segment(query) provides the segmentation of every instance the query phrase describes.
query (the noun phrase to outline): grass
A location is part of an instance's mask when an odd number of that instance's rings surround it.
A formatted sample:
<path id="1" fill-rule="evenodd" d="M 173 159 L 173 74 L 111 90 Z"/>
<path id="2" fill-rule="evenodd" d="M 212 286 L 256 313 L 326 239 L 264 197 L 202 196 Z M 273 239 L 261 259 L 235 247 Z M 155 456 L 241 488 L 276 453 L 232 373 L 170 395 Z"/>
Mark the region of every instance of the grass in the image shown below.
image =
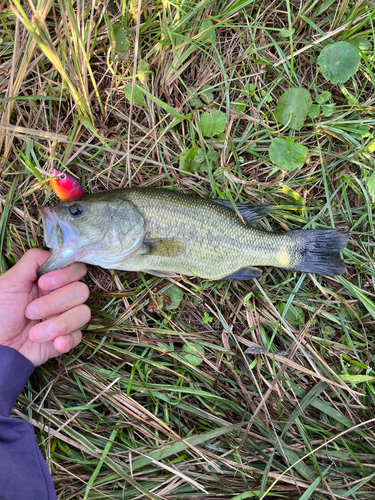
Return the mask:
<path id="1" fill-rule="evenodd" d="M 16 262 L 27 248 L 43 246 L 43 233 L 35 205 L 53 198 L 40 173 L 62 166 L 79 177 L 88 193 L 132 185 L 167 187 L 201 196 L 278 205 L 263 227 L 276 230 L 341 227 L 351 228 L 350 245 L 343 251 L 348 273 L 341 277 L 324 277 L 268 268 L 258 281 L 227 283 L 184 278 L 173 280 L 90 267 L 86 280 L 92 292 L 89 301 L 94 316 L 78 349 L 37 369 L 15 407 L 14 416 L 31 421 L 53 477 L 59 499 L 211 499 L 240 500 L 265 497 L 303 499 L 375 499 L 375 349 L 374 342 L 375 300 L 374 231 L 373 206 L 367 183 L 375 167 L 372 149 L 374 124 L 374 3 L 337 0 L 296 2 L 261 0 L 158 2 L 58 1 L 14 2 L 0 4 L 0 28 L 1 266 L 3 271 Z M 296 85 L 309 90 L 313 99 L 326 89 L 336 106 L 332 115 L 307 120 L 298 133 L 276 123 L 273 113 L 281 93 Z M 318 72 L 317 57 L 324 46 L 335 41 L 352 41 L 359 36 L 371 42 L 356 74 L 345 83 L 331 84 Z M 293 172 L 274 171 L 267 151 L 273 138 L 290 136 L 310 150 L 309 162 Z M 199 117 L 214 105 L 227 116 L 225 133 L 211 138 L 202 135 Z M 183 151 L 195 146 L 202 150 L 204 167 L 191 174 L 181 170 L 179 160 Z M 205 348 L 202 363 L 196 366 L 181 351 L 183 344 Z M 174 310 L 170 306 L 172 285 L 183 292 L 182 300 Z M 246 348 L 259 346 L 268 354 L 245 355 Z M 233 111 L 233 101 L 246 104 L 242 112 Z M 125 85 L 132 84 L 131 102 L 125 96 Z M 206 92 L 213 93 L 213 103 L 204 102 Z M 194 106 L 193 98 L 201 98 L 202 108 Z M 300 210 L 282 210 L 292 204 Z M 367 124 L 367 135 L 358 129 Z"/>

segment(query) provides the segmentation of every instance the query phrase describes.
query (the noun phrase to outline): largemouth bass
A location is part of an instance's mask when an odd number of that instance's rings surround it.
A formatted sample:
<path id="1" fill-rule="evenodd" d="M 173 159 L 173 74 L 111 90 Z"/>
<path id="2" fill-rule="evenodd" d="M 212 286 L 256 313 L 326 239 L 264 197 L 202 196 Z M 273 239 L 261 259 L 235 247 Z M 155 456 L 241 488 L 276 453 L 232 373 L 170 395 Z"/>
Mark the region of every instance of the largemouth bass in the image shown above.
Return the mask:
<path id="1" fill-rule="evenodd" d="M 39 270 L 39 275 L 64 267 L 77 261 L 98 265 L 104 268 L 144 272 L 159 276 L 177 276 L 181 274 L 215 280 L 245 280 L 258 277 L 263 273 L 257 266 L 274 266 L 296 271 L 310 272 L 328 275 L 336 275 L 345 273 L 345 265 L 339 253 L 347 245 L 349 234 L 347 230 L 295 230 L 287 232 L 270 232 L 254 228 L 251 224 L 260 220 L 269 213 L 271 207 L 237 204 L 235 210 L 230 202 L 200 198 L 165 189 L 132 188 L 111 191 L 89 195 L 51 207 L 40 208 L 44 230 L 45 243 L 54 253 Z"/>

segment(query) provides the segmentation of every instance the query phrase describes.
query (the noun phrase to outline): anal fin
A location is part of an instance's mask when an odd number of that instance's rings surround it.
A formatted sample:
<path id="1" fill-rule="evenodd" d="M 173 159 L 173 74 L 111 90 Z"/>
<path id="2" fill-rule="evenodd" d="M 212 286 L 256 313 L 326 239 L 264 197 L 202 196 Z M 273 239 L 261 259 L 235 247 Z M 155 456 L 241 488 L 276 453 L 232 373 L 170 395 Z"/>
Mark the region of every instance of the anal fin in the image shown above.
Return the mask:
<path id="1" fill-rule="evenodd" d="M 258 268 L 254 267 L 244 267 L 239 269 L 233 273 L 222 278 L 220 279 L 225 281 L 234 280 L 247 280 L 257 278 L 261 276 L 262 275 L 262 271 Z"/>

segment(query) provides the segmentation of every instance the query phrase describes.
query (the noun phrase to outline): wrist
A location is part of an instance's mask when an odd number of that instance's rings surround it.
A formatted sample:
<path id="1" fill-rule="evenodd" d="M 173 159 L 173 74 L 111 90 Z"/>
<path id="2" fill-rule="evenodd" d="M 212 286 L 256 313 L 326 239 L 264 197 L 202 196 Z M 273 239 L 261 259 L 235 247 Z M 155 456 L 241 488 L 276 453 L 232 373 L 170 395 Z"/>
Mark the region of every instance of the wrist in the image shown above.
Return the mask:
<path id="1" fill-rule="evenodd" d="M 34 370 L 34 365 L 25 356 L 15 349 L 6 346 L 0 345 L 0 415 L 8 417 L 14 404 L 22 391 L 23 387 Z"/>

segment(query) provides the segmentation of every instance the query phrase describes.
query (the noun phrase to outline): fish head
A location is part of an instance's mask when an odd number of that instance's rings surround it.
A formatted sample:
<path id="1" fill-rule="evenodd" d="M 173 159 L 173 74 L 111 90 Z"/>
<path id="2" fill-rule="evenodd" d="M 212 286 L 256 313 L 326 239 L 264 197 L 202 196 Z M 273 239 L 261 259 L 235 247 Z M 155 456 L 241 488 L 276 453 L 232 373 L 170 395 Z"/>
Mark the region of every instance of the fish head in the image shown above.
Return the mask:
<path id="1" fill-rule="evenodd" d="M 99 197 L 92 199 L 89 195 L 86 200 L 82 198 L 57 204 L 51 207 L 39 207 L 44 230 L 44 238 L 46 246 L 52 250 L 52 255 L 41 267 L 37 272 L 40 276 L 50 271 L 65 267 L 77 261 L 99 265 L 106 268 L 114 268 L 121 262 L 135 253 L 142 244 L 145 234 L 145 226 L 143 217 L 130 202 L 120 199 L 106 200 Z"/>

